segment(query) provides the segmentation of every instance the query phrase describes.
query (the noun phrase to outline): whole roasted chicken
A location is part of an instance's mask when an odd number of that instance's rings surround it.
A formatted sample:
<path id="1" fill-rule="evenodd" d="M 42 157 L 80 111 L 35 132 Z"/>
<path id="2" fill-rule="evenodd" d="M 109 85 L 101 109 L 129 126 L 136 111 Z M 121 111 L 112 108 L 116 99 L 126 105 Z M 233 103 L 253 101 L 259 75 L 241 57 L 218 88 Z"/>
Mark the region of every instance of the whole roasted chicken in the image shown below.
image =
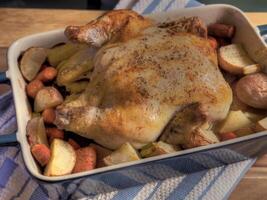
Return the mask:
<path id="1" fill-rule="evenodd" d="M 88 87 L 80 96 L 57 107 L 55 124 L 59 127 L 76 133 L 80 135 L 94 140 L 105 147 L 115 149 L 124 143 L 129 142 L 136 148 L 140 148 L 150 142 L 160 139 L 172 144 L 194 147 L 219 142 L 212 130 L 212 125 L 226 116 L 232 101 L 232 91 L 224 79 L 218 67 L 216 53 L 207 40 L 207 28 L 198 17 L 181 18 L 174 21 L 157 24 L 151 20 L 145 18 L 130 10 L 118 10 L 109 12 L 84 26 L 70 26 L 66 28 L 65 35 L 72 41 L 88 44 L 98 49 L 94 59 L 94 67 Z"/>

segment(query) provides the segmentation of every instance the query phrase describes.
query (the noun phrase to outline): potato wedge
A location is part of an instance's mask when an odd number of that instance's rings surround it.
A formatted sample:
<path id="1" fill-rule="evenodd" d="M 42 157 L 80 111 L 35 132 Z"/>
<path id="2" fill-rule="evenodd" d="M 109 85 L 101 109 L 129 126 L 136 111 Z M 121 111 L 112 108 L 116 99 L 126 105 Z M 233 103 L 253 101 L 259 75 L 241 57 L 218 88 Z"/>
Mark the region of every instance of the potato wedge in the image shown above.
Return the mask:
<path id="1" fill-rule="evenodd" d="M 117 164 L 131 161 L 140 160 L 140 156 L 139 156 L 137 151 L 134 149 L 130 143 L 125 143 L 118 149 L 114 151 L 108 156 L 107 156 L 103 159 L 105 164 L 108 165 L 108 166 Z"/>
<path id="2" fill-rule="evenodd" d="M 265 117 L 266 116 L 262 113 L 247 112 L 244 112 L 244 113 L 248 119 L 252 121 L 253 122 L 257 122 Z"/>
<path id="3" fill-rule="evenodd" d="M 145 158 L 164 154 L 175 152 L 179 150 L 179 148 L 173 145 L 171 145 L 161 141 L 157 142 L 150 143 L 143 147 L 140 152 L 140 155 Z"/>
<path id="4" fill-rule="evenodd" d="M 252 60 L 247 53 L 240 44 L 232 44 L 230 45 L 224 46 L 219 49 L 218 59 L 220 67 L 221 67 L 228 72 L 234 74 L 244 74 L 253 73 L 257 71 L 260 71 L 261 67 Z"/>
<path id="5" fill-rule="evenodd" d="M 59 86 L 66 85 L 76 80 L 77 78 L 93 68 L 93 60 L 92 58 L 93 54 L 93 50 L 89 48 L 87 48 L 78 51 L 65 62 L 62 64 L 58 70 L 57 83 Z"/>
<path id="6" fill-rule="evenodd" d="M 260 120 L 256 123 L 256 128 L 257 132 L 267 130 L 267 117 L 265 118 L 264 118 Z"/>
<path id="7" fill-rule="evenodd" d="M 60 139 L 54 139 L 50 147 L 51 151 L 51 157 L 48 164 L 47 165 L 44 172 L 44 175 L 49 176 L 57 176 L 69 174 L 71 173 L 75 165 L 76 161 L 76 155 L 75 151 L 71 145 L 64 141 Z"/>
<path id="8" fill-rule="evenodd" d="M 48 59 L 49 63 L 53 66 L 57 66 L 60 62 L 66 59 L 67 59 L 77 52 L 79 50 L 88 46 L 84 44 L 80 44 L 68 43 L 66 44 L 60 45 L 53 48 L 48 51 Z"/>
<path id="9" fill-rule="evenodd" d="M 79 93 L 85 90 L 89 82 L 87 81 L 80 81 L 78 82 L 74 82 L 67 85 L 66 86 L 66 90 L 72 94 Z"/>
<path id="10" fill-rule="evenodd" d="M 228 115 L 219 126 L 218 132 L 220 133 L 233 132 L 242 128 L 249 127 L 251 124 L 252 126 L 252 121 L 240 110 L 236 111 L 230 111 Z"/>
<path id="11" fill-rule="evenodd" d="M 20 64 L 20 67 L 22 74 L 26 80 L 30 81 L 33 80 L 39 71 L 47 56 L 48 50 L 45 48 L 33 47 L 29 49 L 23 54 Z"/>
<path id="12" fill-rule="evenodd" d="M 47 108 L 51 108 L 56 106 L 62 103 L 63 102 L 63 98 L 62 96 L 56 88 L 52 87 L 45 87 L 39 91 L 36 96 L 34 102 L 34 111 L 36 112 L 40 112 Z"/>
<path id="13" fill-rule="evenodd" d="M 43 144 L 49 147 L 47 138 L 44 124 L 43 119 L 42 117 L 35 117 L 28 121 L 26 128 L 26 132 L 27 132 L 28 139 L 30 146 L 32 146 L 36 144 Z"/>

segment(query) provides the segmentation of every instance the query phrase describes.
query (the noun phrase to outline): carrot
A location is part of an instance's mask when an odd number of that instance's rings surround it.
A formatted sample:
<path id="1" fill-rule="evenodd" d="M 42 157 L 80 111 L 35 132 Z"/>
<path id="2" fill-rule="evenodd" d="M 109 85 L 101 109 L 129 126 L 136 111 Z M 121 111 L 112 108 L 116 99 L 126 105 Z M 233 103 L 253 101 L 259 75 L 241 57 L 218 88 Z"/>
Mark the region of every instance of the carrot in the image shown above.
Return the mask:
<path id="1" fill-rule="evenodd" d="M 212 24 L 208 26 L 208 34 L 213 36 L 227 38 L 233 38 L 235 31 L 235 27 L 233 25 L 229 25 L 217 23 L 213 24 Z"/>
<path id="2" fill-rule="evenodd" d="M 86 171 L 94 169 L 96 165 L 96 152 L 94 148 L 92 147 L 83 147 L 85 148 L 81 148 L 77 150 L 76 151 L 76 163 L 74 168 L 72 172 L 74 173 Z"/>
<path id="3" fill-rule="evenodd" d="M 42 82 L 38 80 L 34 80 L 30 82 L 26 87 L 26 92 L 29 97 L 34 98 L 35 98 L 35 97 L 37 94 L 44 86 Z"/>
<path id="4" fill-rule="evenodd" d="M 34 157 L 41 166 L 44 166 L 49 162 L 50 158 L 51 155 L 50 150 L 46 145 L 42 144 L 35 144 L 31 149 L 31 151 Z"/>
<path id="5" fill-rule="evenodd" d="M 36 79 L 41 81 L 43 82 L 47 82 L 52 80 L 56 77 L 57 73 L 57 70 L 53 67 L 47 67 L 43 69 L 36 77 Z"/>
<path id="6" fill-rule="evenodd" d="M 51 143 L 54 138 L 63 139 L 64 139 L 64 131 L 60 130 L 57 128 L 46 128 L 46 132 L 48 139 L 49 137 L 49 142 Z"/>
<path id="7" fill-rule="evenodd" d="M 219 47 L 218 44 L 217 40 L 213 37 L 209 36 L 208 35 L 208 39 L 213 49 L 217 49 Z"/>
<path id="8" fill-rule="evenodd" d="M 43 112 L 42 115 L 44 122 L 48 124 L 52 124 L 54 121 L 56 117 L 54 109 L 50 108 L 46 108 Z"/>
<path id="9" fill-rule="evenodd" d="M 80 148 L 80 145 L 74 140 L 70 138 L 69 137 L 68 142 L 75 150 L 76 150 Z"/>
<path id="10" fill-rule="evenodd" d="M 224 141 L 237 138 L 237 135 L 233 132 L 226 132 L 228 133 L 224 133 L 220 134 L 220 137 L 222 141 Z"/>

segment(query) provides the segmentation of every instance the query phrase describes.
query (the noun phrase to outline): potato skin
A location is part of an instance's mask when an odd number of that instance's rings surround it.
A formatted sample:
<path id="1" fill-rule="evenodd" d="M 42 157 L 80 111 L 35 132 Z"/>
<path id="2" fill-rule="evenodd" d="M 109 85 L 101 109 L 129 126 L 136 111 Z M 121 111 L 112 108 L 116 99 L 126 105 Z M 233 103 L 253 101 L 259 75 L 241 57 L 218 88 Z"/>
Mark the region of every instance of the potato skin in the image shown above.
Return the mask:
<path id="1" fill-rule="evenodd" d="M 254 74 L 248 75 L 242 78 L 237 82 L 236 89 L 236 93 L 238 98 L 244 103 L 252 107 L 257 108 L 263 109 L 267 109 L 267 75 L 266 75 L 262 73 L 256 73 Z"/>
<path id="2" fill-rule="evenodd" d="M 62 96 L 57 89 L 51 86 L 47 87 L 45 87 L 40 90 L 37 94 L 34 101 L 34 111 L 36 112 L 40 112 L 48 108 L 52 108 L 55 107 L 63 102 L 63 98 Z"/>

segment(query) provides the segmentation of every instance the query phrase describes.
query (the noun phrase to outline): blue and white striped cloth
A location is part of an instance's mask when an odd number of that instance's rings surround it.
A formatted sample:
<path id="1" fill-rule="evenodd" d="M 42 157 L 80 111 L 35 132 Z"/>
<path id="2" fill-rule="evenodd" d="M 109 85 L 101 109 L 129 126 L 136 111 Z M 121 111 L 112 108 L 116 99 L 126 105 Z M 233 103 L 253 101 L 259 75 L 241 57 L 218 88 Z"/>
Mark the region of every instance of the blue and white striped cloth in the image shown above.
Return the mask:
<path id="1" fill-rule="evenodd" d="M 161 200 L 168 199 L 227 199 L 230 193 L 255 160 L 247 160 L 240 162 L 211 169 L 207 166 L 200 164 L 196 165 L 196 161 L 193 157 L 191 162 L 189 162 L 185 169 L 179 169 L 163 166 L 159 166 L 155 168 L 144 168 L 142 173 L 130 170 L 107 177 L 101 177 L 97 179 L 87 177 L 71 181 L 67 181 L 59 183 L 44 183 L 32 178 L 25 168 L 19 146 L 16 147 L 10 147 L 0 148 L 0 199 L 41 199 L 106 199 L 141 199 L 157 199 Z M 198 6 L 202 4 L 192 0 L 143 0 L 139 1 L 135 0 L 121 0 L 118 4 L 116 8 L 132 8 L 139 13 L 146 14 L 156 11 L 164 11 L 176 8 Z M 0 134 L 4 134 L 16 131 L 16 126 L 15 109 L 12 100 L 12 94 L 9 92 L 0 97 Z M 201 167 L 199 172 L 195 173 L 190 173 L 190 167 Z M 217 159 L 215 162 L 224 162 Z"/>

